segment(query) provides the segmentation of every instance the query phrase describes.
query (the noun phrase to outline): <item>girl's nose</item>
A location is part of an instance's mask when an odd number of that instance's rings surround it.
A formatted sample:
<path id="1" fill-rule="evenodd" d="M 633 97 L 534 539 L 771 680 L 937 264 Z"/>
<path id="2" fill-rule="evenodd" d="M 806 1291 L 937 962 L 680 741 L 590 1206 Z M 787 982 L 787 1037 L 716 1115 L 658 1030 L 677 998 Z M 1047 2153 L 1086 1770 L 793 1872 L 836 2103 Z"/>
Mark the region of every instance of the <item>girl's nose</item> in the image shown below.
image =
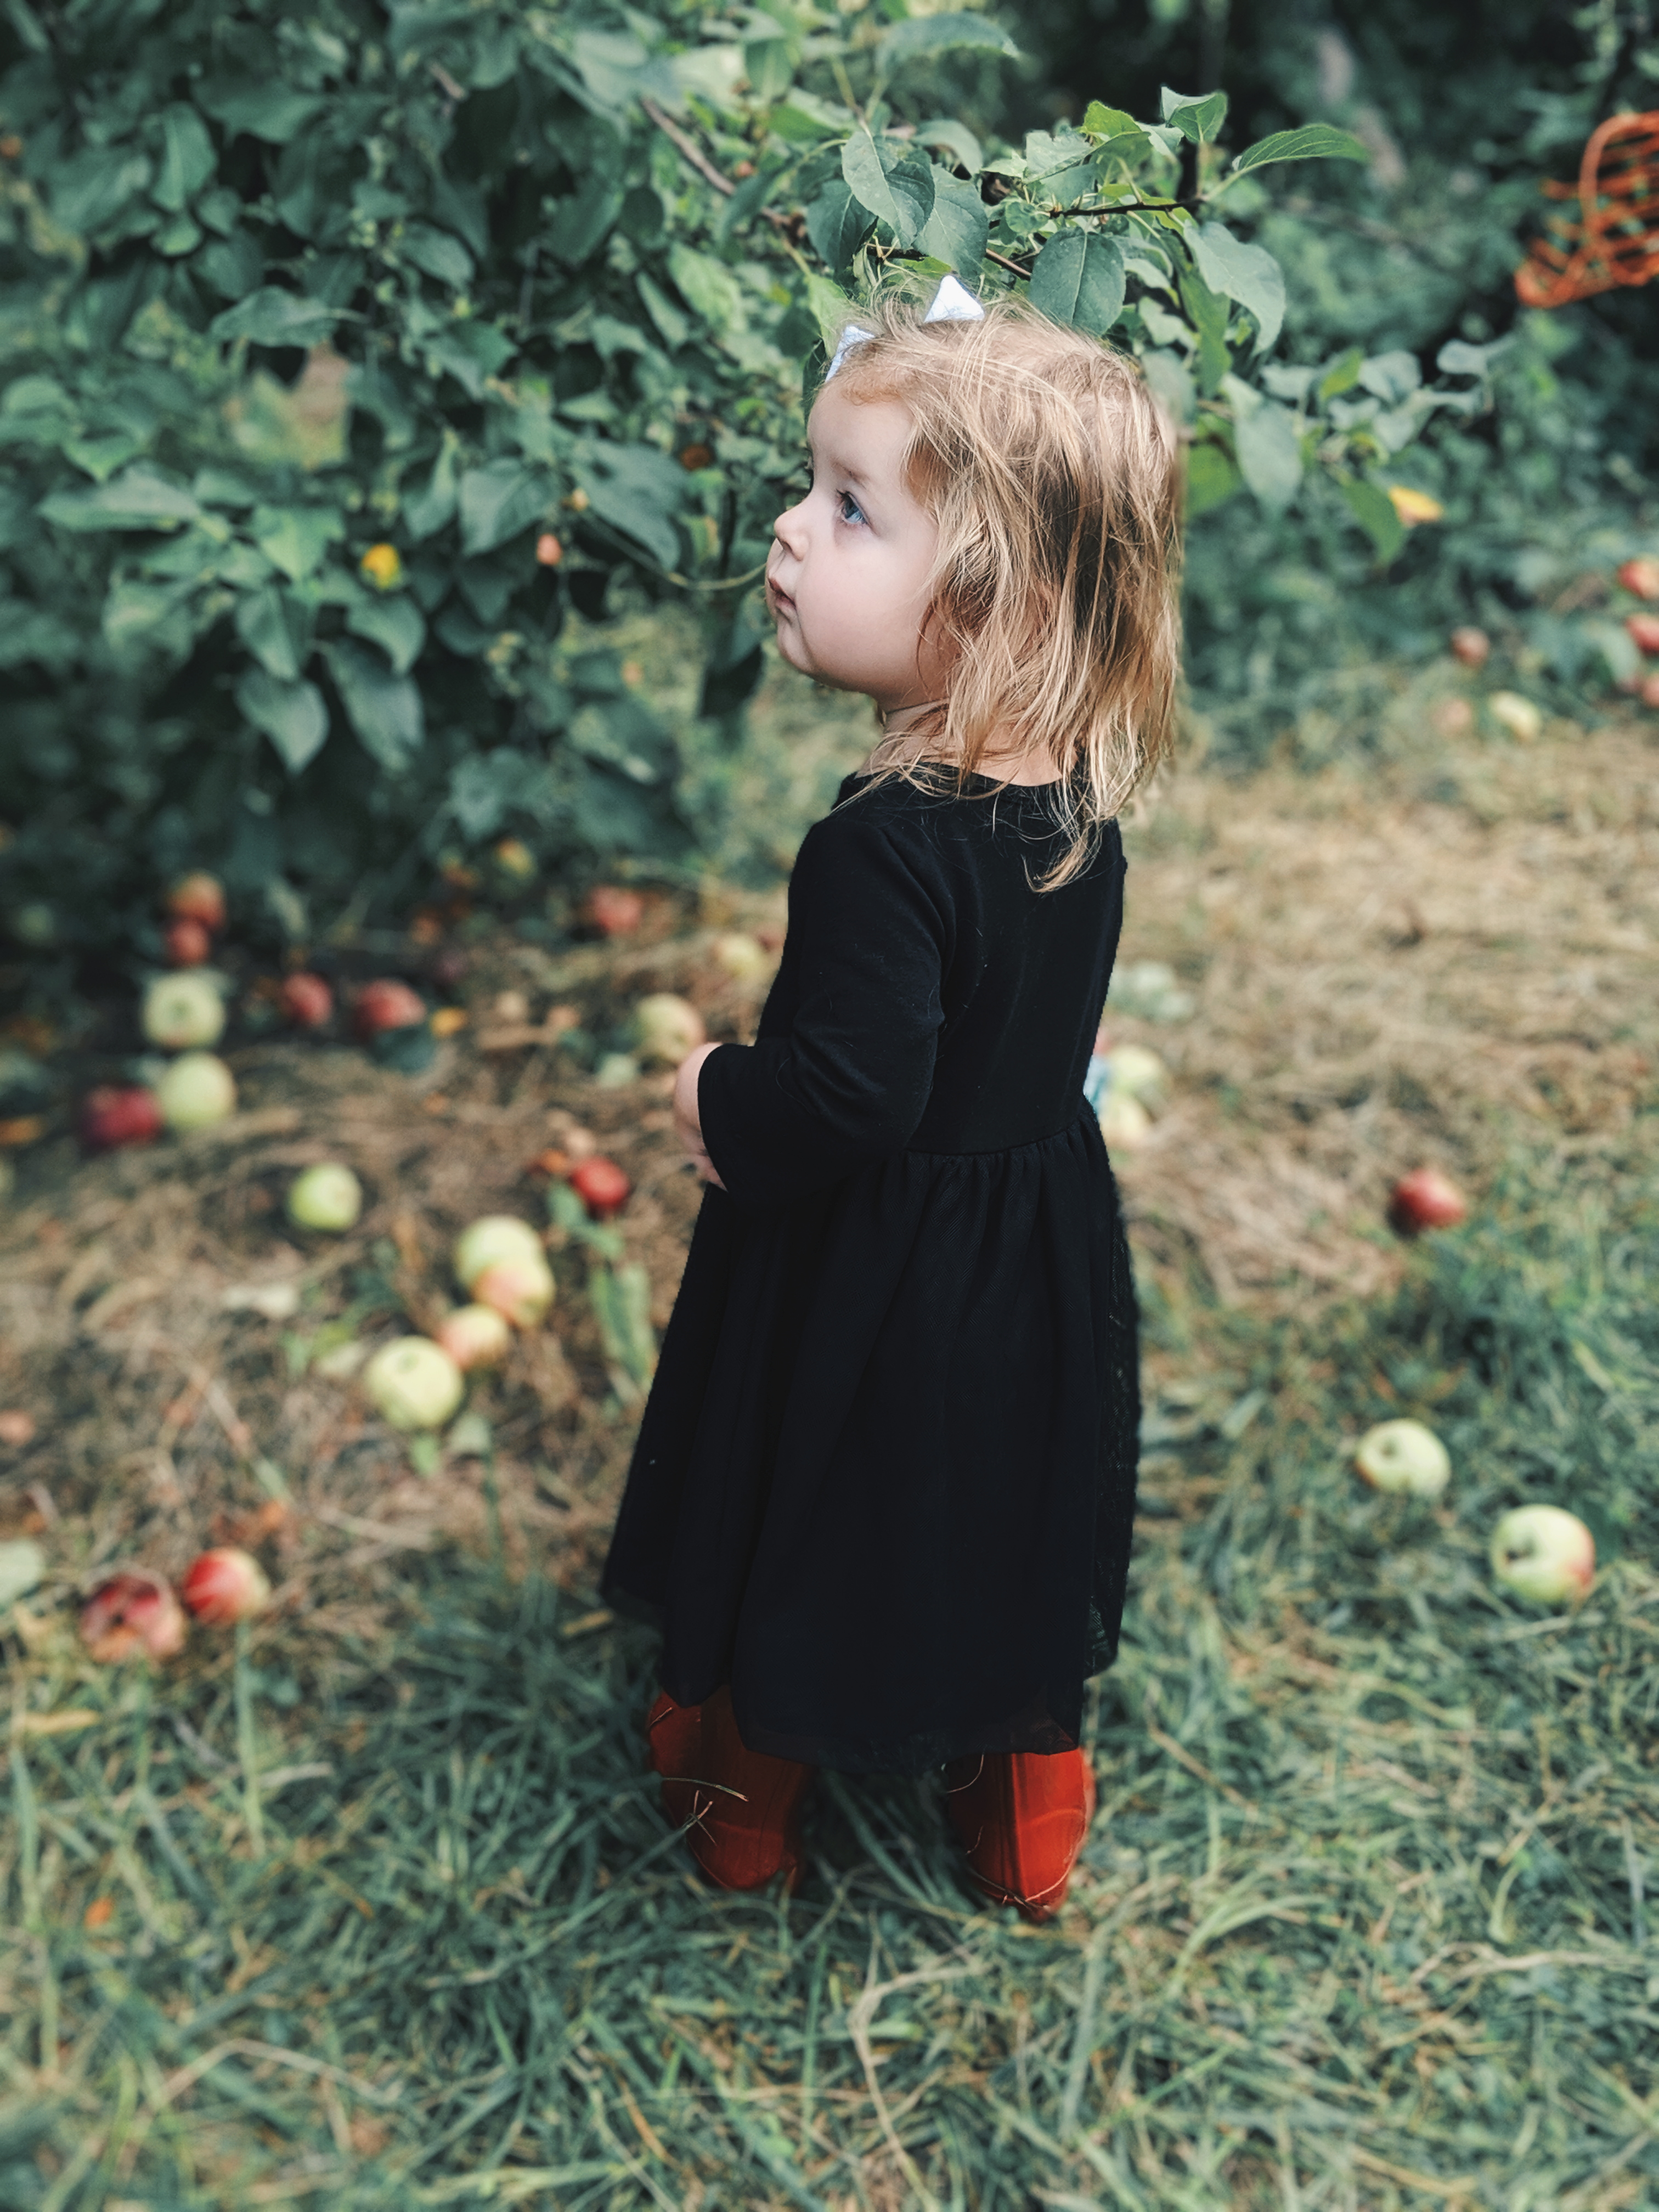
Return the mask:
<path id="1" fill-rule="evenodd" d="M 803 501 L 787 509 L 776 518 L 773 526 L 774 536 L 791 556 L 798 559 L 801 556 L 804 541 Z"/>

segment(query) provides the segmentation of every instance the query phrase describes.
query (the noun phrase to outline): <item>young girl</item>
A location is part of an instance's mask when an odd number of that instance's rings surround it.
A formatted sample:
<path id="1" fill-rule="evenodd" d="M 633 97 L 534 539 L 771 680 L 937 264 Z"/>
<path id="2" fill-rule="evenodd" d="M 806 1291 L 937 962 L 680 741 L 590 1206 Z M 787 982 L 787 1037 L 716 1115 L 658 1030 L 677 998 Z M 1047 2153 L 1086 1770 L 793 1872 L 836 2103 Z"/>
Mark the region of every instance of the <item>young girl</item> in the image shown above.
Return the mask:
<path id="1" fill-rule="evenodd" d="M 1115 815 L 1168 745 L 1176 664 L 1177 471 L 1173 438 L 1131 362 L 1015 306 L 977 307 L 952 281 L 930 318 L 890 301 L 847 332 L 811 416 L 811 489 L 776 521 L 767 586 L 780 653 L 804 674 L 873 699 L 884 735 L 799 848 L 781 964 L 752 1044 L 703 1047 L 678 1071 L 676 1121 L 707 1189 L 605 1572 L 606 1598 L 662 1626 L 662 1691 L 647 1724 L 666 1807 L 713 1881 L 738 1888 L 801 1870 L 797 1810 L 813 1770 L 945 1775 L 948 1807 L 980 1889 L 1041 1919 L 1057 1908 L 1093 1810 L 1093 1780 L 1079 1744 L 1083 1685 L 1116 1650 L 1132 1526 L 1139 1409 L 1133 1291 L 1111 1173 L 1083 1085 L 1119 934 L 1124 866 Z"/>

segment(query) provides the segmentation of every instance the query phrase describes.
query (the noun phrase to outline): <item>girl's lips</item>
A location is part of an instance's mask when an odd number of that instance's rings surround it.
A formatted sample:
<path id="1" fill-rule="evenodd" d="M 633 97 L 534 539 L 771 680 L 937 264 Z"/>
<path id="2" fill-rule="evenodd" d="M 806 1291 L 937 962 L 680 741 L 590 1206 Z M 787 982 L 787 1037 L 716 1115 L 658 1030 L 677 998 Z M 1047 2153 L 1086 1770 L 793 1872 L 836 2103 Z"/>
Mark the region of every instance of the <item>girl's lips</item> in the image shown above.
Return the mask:
<path id="1" fill-rule="evenodd" d="M 792 597 L 769 579 L 766 587 L 769 604 L 775 617 L 793 612 L 795 604 Z"/>

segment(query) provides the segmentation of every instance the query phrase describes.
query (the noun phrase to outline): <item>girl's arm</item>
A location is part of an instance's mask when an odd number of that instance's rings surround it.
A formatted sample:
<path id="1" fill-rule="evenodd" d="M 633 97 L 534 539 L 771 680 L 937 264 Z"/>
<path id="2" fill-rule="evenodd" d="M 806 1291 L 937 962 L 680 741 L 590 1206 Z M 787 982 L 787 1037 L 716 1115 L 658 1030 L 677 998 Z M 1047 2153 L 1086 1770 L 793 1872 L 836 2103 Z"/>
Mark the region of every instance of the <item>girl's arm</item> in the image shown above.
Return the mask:
<path id="1" fill-rule="evenodd" d="M 695 1136 L 716 1181 L 742 1206 L 760 1206 L 787 1202 L 902 1151 L 921 1119 L 931 1090 L 942 1008 L 940 986 L 949 948 L 948 903 L 878 823 L 838 813 L 810 831 L 797 861 L 790 893 L 790 933 L 799 952 L 799 1003 L 788 1036 L 712 1048 L 683 1068 L 675 1098 L 688 1141 Z"/>

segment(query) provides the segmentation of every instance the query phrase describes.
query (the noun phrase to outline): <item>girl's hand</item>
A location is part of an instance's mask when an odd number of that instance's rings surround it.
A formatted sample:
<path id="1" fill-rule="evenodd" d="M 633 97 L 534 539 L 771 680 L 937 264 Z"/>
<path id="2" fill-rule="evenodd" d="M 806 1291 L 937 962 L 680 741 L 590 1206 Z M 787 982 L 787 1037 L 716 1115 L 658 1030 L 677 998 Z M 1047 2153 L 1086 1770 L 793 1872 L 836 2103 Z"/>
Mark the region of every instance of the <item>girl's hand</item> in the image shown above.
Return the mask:
<path id="1" fill-rule="evenodd" d="M 711 1043 L 696 1048 L 679 1066 L 672 1099 L 676 1133 L 701 1182 L 725 1188 L 703 1144 L 697 1101 L 697 1079 L 702 1064 L 718 1047 Z"/>

